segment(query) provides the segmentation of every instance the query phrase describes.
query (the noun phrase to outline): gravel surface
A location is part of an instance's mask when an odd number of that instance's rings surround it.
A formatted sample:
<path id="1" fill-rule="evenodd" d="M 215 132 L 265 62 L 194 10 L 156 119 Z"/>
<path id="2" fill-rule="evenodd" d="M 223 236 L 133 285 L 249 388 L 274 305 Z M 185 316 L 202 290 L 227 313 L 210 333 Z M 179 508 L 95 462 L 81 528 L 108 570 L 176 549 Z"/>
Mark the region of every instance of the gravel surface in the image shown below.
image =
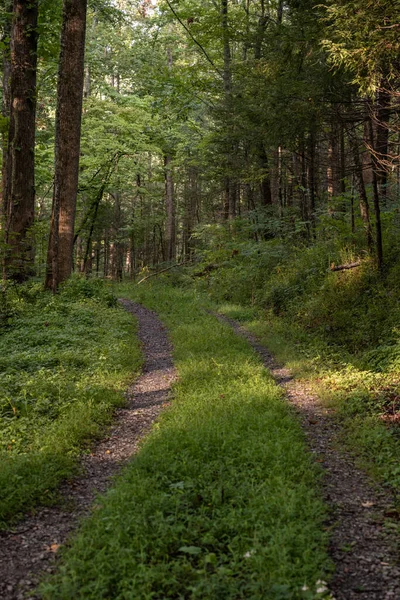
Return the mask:
<path id="1" fill-rule="evenodd" d="M 272 374 L 278 384 L 284 387 L 288 399 L 298 412 L 311 449 L 317 460 L 324 468 L 323 488 L 325 499 L 331 509 L 331 518 L 328 524 L 332 529 L 330 553 L 337 569 L 329 587 L 336 600 L 400 600 L 400 565 L 398 549 L 399 541 L 394 533 L 385 528 L 385 521 L 393 512 L 393 499 L 389 493 L 381 489 L 364 473 L 357 468 L 352 457 L 338 446 L 338 434 L 340 426 L 329 411 L 310 390 L 304 382 L 294 380 L 288 369 L 279 365 L 267 349 L 261 345 L 257 338 L 236 322 L 221 315 L 216 315 L 219 320 L 232 326 L 236 333 L 246 338 L 263 359 L 264 364 Z"/>
<path id="2" fill-rule="evenodd" d="M 80 520 L 88 514 L 97 494 L 105 492 L 120 469 L 137 451 L 143 438 L 164 406 L 167 406 L 170 387 L 176 376 L 172 361 L 171 348 L 165 329 L 155 314 L 143 307 L 127 300 L 120 300 L 121 304 L 139 320 L 139 338 L 142 342 L 145 361 L 142 374 L 127 391 L 127 406 L 116 411 L 114 423 L 107 437 L 97 444 L 90 454 L 82 458 L 82 475 L 63 484 L 60 491 L 62 499 L 61 505 L 48 508 L 40 508 L 17 525 L 12 531 L 0 532 L 0 600 L 22 599 L 36 586 L 41 575 L 54 570 L 55 560 L 59 546 L 65 542 L 69 534 L 75 530 Z"/>

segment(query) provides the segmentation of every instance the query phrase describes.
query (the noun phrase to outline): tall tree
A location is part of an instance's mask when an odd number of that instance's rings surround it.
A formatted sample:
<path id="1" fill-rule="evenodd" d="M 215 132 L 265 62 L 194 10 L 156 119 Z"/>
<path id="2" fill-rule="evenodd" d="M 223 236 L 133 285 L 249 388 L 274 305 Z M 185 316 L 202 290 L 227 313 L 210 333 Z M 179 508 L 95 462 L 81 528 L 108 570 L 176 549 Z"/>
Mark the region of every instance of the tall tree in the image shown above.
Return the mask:
<path id="1" fill-rule="evenodd" d="M 3 46 L 2 59 L 2 119 L 2 176 L 1 203 L 1 227 L 3 228 L 5 224 L 4 220 L 7 218 L 7 207 L 5 203 L 5 198 L 8 202 L 10 193 L 7 187 L 9 183 L 8 170 L 11 166 L 11 161 L 7 158 L 10 151 L 10 145 L 8 142 L 8 129 L 7 124 L 9 123 L 11 108 L 11 91 L 10 89 L 11 69 L 10 43 L 12 23 L 13 2 L 8 0 L 6 7 L 7 11 L 2 24 L 2 42 Z"/>
<path id="2" fill-rule="evenodd" d="M 10 109 L 10 116 L 8 136 L 8 148 L 5 154 L 6 164 L 3 170 L 3 204 L 5 216 L 5 241 L 7 245 L 4 266 L 4 275 L 21 283 L 33 274 L 34 252 L 30 232 L 34 219 L 35 196 L 34 160 L 36 101 L 37 42 L 38 0 L 13 0 L 13 22 L 11 36 L 10 100 L 6 110 Z M 8 103 L 7 94 L 9 90 L 5 89 L 5 102 Z"/>
<path id="3" fill-rule="evenodd" d="M 76 202 L 78 186 L 80 144 L 84 75 L 85 32 L 86 26 L 87 0 L 64 0 L 57 96 L 55 155 L 55 174 L 52 213 L 47 263 L 46 287 L 55 292 L 60 284 L 70 276 L 73 266 L 73 249 Z"/>

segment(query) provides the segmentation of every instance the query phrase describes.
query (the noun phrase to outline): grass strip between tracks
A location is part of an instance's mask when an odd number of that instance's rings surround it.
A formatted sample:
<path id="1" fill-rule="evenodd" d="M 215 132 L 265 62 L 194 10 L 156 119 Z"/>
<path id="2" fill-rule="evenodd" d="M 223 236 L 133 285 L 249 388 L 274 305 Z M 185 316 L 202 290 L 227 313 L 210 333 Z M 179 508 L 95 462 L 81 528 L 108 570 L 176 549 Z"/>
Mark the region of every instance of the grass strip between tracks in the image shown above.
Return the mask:
<path id="1" fill-rule="evenodd" d="M 164 286 L 157 282 L 144 286 L 122 285 L 119 294 L 141 302 L 158 312 L 171 334 L 179 377 L 171 407 L 166 410 L 139 453 L 106 496 L 100 500 L 92 517 L 86 521 L 70 547 L 65 550 L 58 573 L 42 585 L 41 592 L 46 599 L 98 599 L 103 598 L 144 600 L 170 598 L 213 599 L 310 599 L 327 597 L 321 582 L 330 566 L 326 553 L 326 535 L 323 531 L 324 508 L 318 493 L 319 473 L 306 449 L 304 436 L 294 414 L 282 399 L 282 394 L 247 343 L 205 311 L 204 301 L 193 292 Z"/>

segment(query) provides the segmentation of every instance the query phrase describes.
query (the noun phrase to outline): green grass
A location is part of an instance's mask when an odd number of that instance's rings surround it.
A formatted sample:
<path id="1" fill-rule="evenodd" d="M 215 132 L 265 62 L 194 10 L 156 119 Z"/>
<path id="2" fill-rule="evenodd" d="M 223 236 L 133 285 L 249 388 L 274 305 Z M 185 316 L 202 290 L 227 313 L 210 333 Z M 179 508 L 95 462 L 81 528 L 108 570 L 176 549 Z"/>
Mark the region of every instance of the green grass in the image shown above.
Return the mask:
<path id="1" fill-rule="evenodd" d="M 196 287 L 207 293 L 217 306 L 225 306 L 226 313 L 245 322 L 296 375 L 314 385 L 316 391 L 335 411 L 343 426 L 343 443 L 360 458 L 360 463 L 382 483 L 389 484 L 400 495 L 400 441 L 398 420 L 400 412 L 400 305 L 398 299 L 400 280 L 400 267 L 397 229 L 387 224 L 384 272 L 380 273 L 357 240 L 341 236 L 320 235 L 316 243 L 305 245 L 276 239 L 256 243 L 227 229 L 222 229 L 223 241 L 209 242 L 202 251 L 203 262 L 191 269 Z M 362 259 L 362 265 L 356 268 L 335 273 L 330 270 L 330 264 L 347 264 Z M 196 270 L 202 272 L 207 264 L 220 265 L 204 277 L 196 277 Z"/>
<path id="2" fill-rule="evenodd" d="M 139 368 L 141 359 L 132 319 L 123 309 L 115 306 L 115 301 L 102 282 L 89 282 L 73 278 L 57 297 L 41 292 L 39 286 L 18 287 L 7 294 L 7 306 L 3 307 L 7 320 L 0 333 L 0 526 L 5 527 L 36 504 L 54 502 L 60 481 L 75 472 L 78 454 L 91 440 L 104 432 L 104 426 L 110 422 L 114 408 L 124 402 L 122 391 Z"/>
<path id="3" fill-rule="evenodd" d="M 384 359 L 391 352 L 397 356 L 395 344 L 387 348 L 383 346 L 374 352 L 360 353 L 356 356 L 339 345 L 329 344 L 316 333 L 311 333 L 292 320 L 274 315 L 269 311 L 258 311 L 245 309 L 236 305 L 226 304 L 220 306 L 220 311 L 232 318 L 237 318 L 243 321 L 248 329 L 257 335 L 282 363 L 288 366 L 297 377 L 311 383 L 321 400 L 333 409 L 343 428 L 341 440 L 358 458 L 361 466 L 377 479 L 390 485 L 398 495 L 400 491 L 400 440 L 398 432 L 398 423 L 391 424 L 390 414 L 399 409 L 400 387 L 399 371 L 396 364 L 384 370 L 377 369 L 373 361 L 380 351 Z"/>
<path id="4" fill-rule="evenodd" d="M 159 313 L 171 333 L 179 379 L 175 386 L 172 406 L 163 414 L 139 453 L 83 526 L 70 547 L 63 551 L 63 561 L 58 573 L 41 586 L 44 599 L 99 599 L 104 598 L 142 600 L 173 598 L 211 600 L 267 599 L 272 600 L 321 598 L 326 594 L 317 590 L 330 568 L 326 553 L 325 510 L 319 496 L 319 473 L 306 449 L 304 437 L 296 418 L 282 398 L 281 392 L 248 344 L 206 312 L 207 305 L 194 291 L 169 288 L 154 282 L 139 287 L 123 286 L 118 294 L 140 300 Z"/>

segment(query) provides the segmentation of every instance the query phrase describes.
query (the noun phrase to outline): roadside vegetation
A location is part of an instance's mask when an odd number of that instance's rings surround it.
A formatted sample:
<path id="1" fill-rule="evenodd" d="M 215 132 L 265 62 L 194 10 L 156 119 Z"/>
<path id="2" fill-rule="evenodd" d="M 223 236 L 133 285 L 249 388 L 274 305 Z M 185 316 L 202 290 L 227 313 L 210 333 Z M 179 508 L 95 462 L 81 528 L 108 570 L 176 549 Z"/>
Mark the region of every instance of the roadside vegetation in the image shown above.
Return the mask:
<path id="1" fill-rule="evenodd" d="M 63 551 L 63 564 L 58 573 L 40 588 L 43 597 L 51 600 L 66 599 L 132 598 L 143 600 L 152 598 L 235 599 L 239 598 L 310 599 L 326 597 L 326 589 L 322 582 L 330 568 L 326 552 L 327 535 L 323 528 L 325 509 L 319 497 L 319 472 L 306 448 L 304 436 L 293 412 L 282 399 L 282 393 L 247 343 L 206 311 L 211 306 L 192 289 L 162 285 L 154 280 L 140 287 L 129 285 L 121 287 L 120 294 L 142 302 L 159 313 L 171 334 L 179 377 L 172 404 L 163 414 L 139 453 L 107 495 L 101 499 L 93 516 L 86 522 L 70 548 Z"/>
<path id="2" fill-rule="evenodd" d="M 60 481 L 75 472 L 78 454 L 98 435 L 104 436 L 104 426 L 110 422 L 114 408 L 124 402 L 123 391 L 135 371 L 139 370 L 141 359 L 132 319 L 121 309 L 116 307 L 116 300 L 102 280 L 89 282 L 79 278 L 72 278 L 56 297 L 42 291 L 42 284 L 10 285 L 2 292 L 0 351 L 0 526 L 4 527 L 21 514 L 38 503 L 53 502 Z"/>
<path id="3" fill-rule="evenodd" d="M 311 381 L 322 398 L 335 410 L 344 427 L 343 441 L 357 453 L 369 470 L 398 491 L 400 487 L 400 449 L 399 426 L 400 404 L 400 310 L 398 299 L 400 281 L 397 230 L 389 221 L 386 246 L 387 266 L 380 274 L 372 260 L 357 251 L 357 240 L 327 235 L 325 240 L 308 247 L 299 242 L 274 240 L 255 242 L 245 238 L 239 226 L 236 233 L 219 228 L 202 235 L 208 239 L 203 249 L 202 260 L 190 273 L 199 289 L 204 290 L 223 312 L 246 323 L 282 361 L 288 364 L 297 375 Z M 337 272 L 331 270 L 332 265 L 350 264 L 361 261 L 358 267 Z"/>

